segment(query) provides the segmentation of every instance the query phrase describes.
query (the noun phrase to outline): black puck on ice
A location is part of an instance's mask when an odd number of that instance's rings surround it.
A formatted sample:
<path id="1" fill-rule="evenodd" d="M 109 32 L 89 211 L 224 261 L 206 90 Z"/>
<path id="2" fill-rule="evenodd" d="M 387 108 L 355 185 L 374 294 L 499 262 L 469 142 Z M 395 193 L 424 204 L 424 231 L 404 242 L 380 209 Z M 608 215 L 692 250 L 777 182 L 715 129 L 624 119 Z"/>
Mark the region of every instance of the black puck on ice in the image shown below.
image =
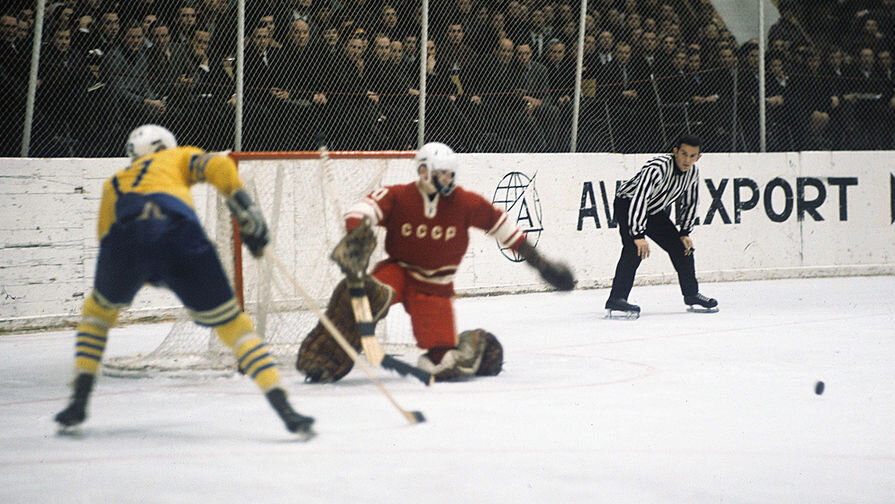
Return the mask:
<path id="1" fill-rule="evenodd" d="M 818 381 L 815 386 L 815 392 L 818 396 L 819 395 L 823 394 L 825 386 L 823 381 Z"/>

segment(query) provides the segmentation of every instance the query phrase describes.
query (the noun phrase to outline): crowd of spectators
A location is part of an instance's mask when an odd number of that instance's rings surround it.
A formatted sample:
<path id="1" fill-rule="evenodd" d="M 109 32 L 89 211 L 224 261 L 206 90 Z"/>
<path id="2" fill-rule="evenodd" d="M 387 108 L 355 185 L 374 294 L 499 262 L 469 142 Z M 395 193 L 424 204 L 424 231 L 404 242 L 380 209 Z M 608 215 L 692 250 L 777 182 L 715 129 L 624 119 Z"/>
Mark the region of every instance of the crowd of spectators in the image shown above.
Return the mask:
<path id="1" fill-rule="evenodd" d="M 130 129 L 145 122 L 164 124 L 182 141 L 218 150 L 233 147 L 235 118 L 237 16 L 235 0 L 49 0 L 45 11 L 30 155 L 40 156 L 117 156 Z M 256 0 L 247 2 L 242 142 L 244 150 L 312 150 L 322 141 L 334 149 L 408 149 L 416 145 L 419 98 L 421 6 L 417 0 Z M 708 151 L 757 151 L 759 147 L 759 56 L 757 40 L 737 42 L 708 0 L 589 0 L 586 14 L 577 147 L 579 151 L 650 152 L 665 149 L 669 140 L 686 131 L 705 137 Z M 430 0 L 426 64 L 425 139 L 445 141 L 461 152 L 568 152 L 572 132 L 580 3 L 570 0 Z M 767 150 L 888 149 L 895 147 L 895 79 L 891 54 L 895 32 L 895 0 L 779 0 L 780 20 L 770 28 L 766 56 Z M 0 156 L 19 154 L 35 17 L 32 0 L 0 12 L 0 119 L 3 123 Z"/>

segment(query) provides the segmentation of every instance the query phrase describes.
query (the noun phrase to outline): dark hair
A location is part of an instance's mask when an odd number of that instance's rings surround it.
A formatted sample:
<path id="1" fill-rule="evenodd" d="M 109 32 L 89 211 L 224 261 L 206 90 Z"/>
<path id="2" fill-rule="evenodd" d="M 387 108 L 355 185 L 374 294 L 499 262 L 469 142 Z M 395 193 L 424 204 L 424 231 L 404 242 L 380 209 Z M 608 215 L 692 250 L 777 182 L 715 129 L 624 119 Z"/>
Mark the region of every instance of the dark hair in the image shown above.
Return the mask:
<path id="1" fill-rule="evenodd" d="M 702 151 L 702 139 L 694 135 L 687 134 L 680 136 L 673 146 L 675 148 L 680 148 L 681 145 L 684 144 L 699 148 Z"/>

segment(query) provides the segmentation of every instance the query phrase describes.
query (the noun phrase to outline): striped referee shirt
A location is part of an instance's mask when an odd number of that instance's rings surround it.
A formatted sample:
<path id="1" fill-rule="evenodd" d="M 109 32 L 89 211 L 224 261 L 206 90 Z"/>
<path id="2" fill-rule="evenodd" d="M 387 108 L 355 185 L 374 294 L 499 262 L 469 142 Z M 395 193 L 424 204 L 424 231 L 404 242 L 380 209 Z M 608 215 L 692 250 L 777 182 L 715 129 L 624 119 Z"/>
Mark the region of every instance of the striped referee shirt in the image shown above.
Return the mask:
<path id="1" fill-rule="evenodd" d="M 647 162 L 635 176 L 620 185 L 616 193 L 616 197 L 631 200 L 628 219 L 631 235 L 636 239 L 645 235 L 648 216 L 661 212 L 680 198 L 682 203 L 680 210 L 682 218 L 680 236 L 690 235 L 695 222 L 698 197 L 698 171 L 695 165 L 686 172 L 682 172 L 675 167 L 673 154 L 664 154 L 656 157 Z"/>

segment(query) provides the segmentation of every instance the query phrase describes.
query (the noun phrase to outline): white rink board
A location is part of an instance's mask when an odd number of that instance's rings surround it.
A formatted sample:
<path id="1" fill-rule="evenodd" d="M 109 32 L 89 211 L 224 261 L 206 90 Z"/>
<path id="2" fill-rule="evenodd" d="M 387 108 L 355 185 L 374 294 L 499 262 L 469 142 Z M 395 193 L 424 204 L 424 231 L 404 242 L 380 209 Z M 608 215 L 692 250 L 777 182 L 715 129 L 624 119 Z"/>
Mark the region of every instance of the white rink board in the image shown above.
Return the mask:
<path id="1" fill-rule="evenodd" d="M 705 154 L 698 164 L 701 178 L 698 228 L 694 232 L 698 278 L 702 281 L 836 275 L 895 274 L 895 235 L 892 224 L 895 212 L 895 157 L 893 152 L 810 152 L 763 154 Z M 69 323 L 77 318 L 84 295 L 89 292 L 97 251 L 95 225 L 102 180 L 126 163 L 126 159 L 1 159 L 0 164 L 0 274 L 0 330 Z M 494 201 L 534 235 L 540 230 L 537 247 L 550 257 L 567 261 L 575 271 L 581 288 L 608 286 L 621 248 L 617 227 L 610 227 L 612 199 L 616 183 L 632 176 L 651 155 L 583 154 L 461 154 L 458 183 Z M 508 259 L 491 238 L 475 233 L 455 284 L 461 294 L 543 290 L 544 285 L 530 268 Z M 161 289 L 143 289 L 132 309 L 121 315 L 124 321 L 153 316 L 179 305 L 174 297 Z M 639 267 L 638 283 L 673 283 L 677 280 L 666 256 L 653 244 L 653 255 Z M 413 181 L 412 166 L 396 162 L 383 178 L 385 184 Z M 201 214 L 207 188 L 197 186 L 193 193 Z M 735 187 L 739 187 L 740 212 L 737 218 Z M 753 194 L 751 183 L 757 188 L 755 206 L 749 209 Z"/>

